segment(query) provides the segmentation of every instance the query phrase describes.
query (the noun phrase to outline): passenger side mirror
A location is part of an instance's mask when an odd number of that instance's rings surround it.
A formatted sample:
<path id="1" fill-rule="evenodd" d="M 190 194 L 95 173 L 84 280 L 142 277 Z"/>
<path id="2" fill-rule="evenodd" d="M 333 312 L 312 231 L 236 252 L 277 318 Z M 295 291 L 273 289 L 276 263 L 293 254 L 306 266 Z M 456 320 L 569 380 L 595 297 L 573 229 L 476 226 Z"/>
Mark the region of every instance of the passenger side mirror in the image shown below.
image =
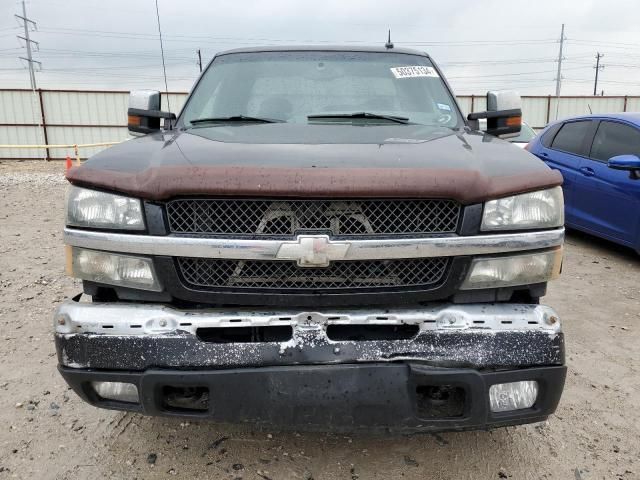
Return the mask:
<path id="1" fill-rule="evenodd" d="M 640 177 L 640 159 L 638 156 L 631 154 L 621 155 L 615 156 L 609 159 L 607 164 L 609 168 L 617 170 L 622 170 L 630 172 L 630 178 L 638 180 Z"/>
<path id="2" fill-rule="evenodd" d="M 161 99 L 159 91 L 149 90 L 130 91 L 128 110 L 128 130 L 134 134 L 146 134 L 158 131 L 160 130 L 160 119 L 165 119 L 164 128 L 171 129 L 174 121 L 176 117 L 173 113 L 161 111 Z"/>
<path id="3" fill-rule="evenodd" d="M 476 130 L 480 130 L 480 119 L 486 119 L 486 126 L 482 129 L 488 134 L 502 138 L 514 137 L 518 135 L 521 129 L 522 117 L 522 108 L 520 95 L 514 91 L 489 91 L 487 94 L 487 111 L 482 112 L 470 113 L 467 117 L 472 128 Z"/>

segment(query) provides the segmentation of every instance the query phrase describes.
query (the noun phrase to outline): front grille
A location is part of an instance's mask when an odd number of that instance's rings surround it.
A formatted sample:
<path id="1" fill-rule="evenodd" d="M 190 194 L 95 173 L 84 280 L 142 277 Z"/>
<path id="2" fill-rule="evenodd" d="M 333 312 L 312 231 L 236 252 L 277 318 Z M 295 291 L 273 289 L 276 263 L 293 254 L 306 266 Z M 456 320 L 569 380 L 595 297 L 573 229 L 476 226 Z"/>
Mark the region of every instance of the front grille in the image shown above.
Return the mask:
<path id="1" fill-rule="evenodd" d="M 281 292 L 293 290 L 297 292 L 340 289 L 342 293 L 349 290 L 418 286 L 434 287 L 443 281 L 449 263 L 448 259 L 443 257 L 415 259 L 385 260 L 335 261 L 325 268 L 314 268 L 298 267 L 295 262 L 281 261 L 253 261 L 179 257 L 176 261 L 185 285 L 195 289 L 208 288 L 220 288 L 236 290 L 249 289 L 277 290 Z"/>
<path id="2" fill-rule="evenodd" d="M 171 233 L 226 235 L 288 236 L 307 231 L 322 231 L 337 236 L 424 234 L 439 233 L 454 233 L 457 228 L 461 207 L 456 201 L 439 199 L 421 200 L 247 200 L 224 199 L 176 199 L 165 204 Z"/>

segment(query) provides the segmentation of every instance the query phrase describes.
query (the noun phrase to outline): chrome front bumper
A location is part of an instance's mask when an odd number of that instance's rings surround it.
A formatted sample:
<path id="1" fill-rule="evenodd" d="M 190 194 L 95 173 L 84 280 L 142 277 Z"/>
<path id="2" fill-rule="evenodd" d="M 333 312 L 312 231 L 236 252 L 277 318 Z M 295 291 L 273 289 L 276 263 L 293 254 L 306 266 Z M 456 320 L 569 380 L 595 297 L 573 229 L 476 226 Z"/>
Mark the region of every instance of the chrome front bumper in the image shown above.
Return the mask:
<path id="1" fill-rule="evenodd" d="M 554 310 L 547 306 L 522 304 L 480 304 L 460 305 L 446 304 L 427 307 L 381 309 L 325 309 L 314 311 L 231 310 L 227 309 L 179 310 L 162 305 L 118 303 L 102 304 L 67 301 L 56 310 L 54 321 L 56 342 L 60 364 L 65 367 L 128 370 L 142 370 L 153 367 L 172 368 L 217 368 L 312 364 L 413 361 L 441 367 L 514 368 L 564 364 L 564 342 L 560 322 Z M 201 338 L 202 329 L 266 328 L 288 326 L 293 334 L 287 341 L 253 341 L 241 343 L 219 343 Z M 327 332 L 335 324 L 359 327 L 416 325 L 416 335 L 406 339 L 332 340 Z"/>
<path id="2" fill-rule="evenodd" d="M 522 251 L 546 249 L 561 246 L 564 239 L 564 228 L 530 232 L 488 234 L 469 236 L 447 236 L 414 238 L 334 241 L 327 240 L 327 245 L 344 244 L 347 248 L 340 251 L 340 258 L 331 258 L 337 260 L 396 259 L 513 253 Z M 64 228 L 64 243 L 71 246 L 122 253 L 161 256 L 212 258 L 243 260 L 269 260 L 292 261 L 286 251 L 294 242 L 283 240 L 267 240 L 204 238 L 181 236 L 160 236 L 127 234 L 81 230 L 72 228 Z M 314 237 L 326 237 L 322 235 Z"/>

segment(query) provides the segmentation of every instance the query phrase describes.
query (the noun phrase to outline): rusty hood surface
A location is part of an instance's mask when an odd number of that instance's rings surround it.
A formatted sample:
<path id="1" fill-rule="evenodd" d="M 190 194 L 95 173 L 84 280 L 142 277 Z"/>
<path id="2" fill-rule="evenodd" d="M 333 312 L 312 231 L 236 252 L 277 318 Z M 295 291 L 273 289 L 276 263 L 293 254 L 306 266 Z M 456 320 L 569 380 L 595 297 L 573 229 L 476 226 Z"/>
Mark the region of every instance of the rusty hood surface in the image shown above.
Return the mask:
<path id="1" fill-rule="evenodd" d="M 66 177 L 73 184 L 115 191 L 150 200 L 162 200 L 178 196 L 199 195 L 249 197 L 340 198 L 451 198 L 467 204 L 507 195 L 560 185 L 563 177 L 531 154 L 506 142 L 487 135 L 419 125 L 362 125 L 246 124 L 202 127 L 150 135 L 121 143 L 94 156 L 82 166 L 71 168 Z"/>

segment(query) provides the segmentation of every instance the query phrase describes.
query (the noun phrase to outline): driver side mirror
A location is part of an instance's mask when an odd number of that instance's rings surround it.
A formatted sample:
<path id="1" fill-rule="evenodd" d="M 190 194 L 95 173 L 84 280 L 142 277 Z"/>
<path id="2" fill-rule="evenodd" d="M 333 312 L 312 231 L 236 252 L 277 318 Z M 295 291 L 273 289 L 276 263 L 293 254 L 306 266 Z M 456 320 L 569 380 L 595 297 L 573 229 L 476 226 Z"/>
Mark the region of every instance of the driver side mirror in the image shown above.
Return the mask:
<path id="1" fill-rule="evenodd" d="M 161 111 L 161 99 L 159 91 L 149 90 L 130 91 L 128 110 L 128 130 L 134 134 L 146 134 L 155 132 L 160 130 L 160 120 L 164 118 L 164 129 L 171 129 L 176 118 L 175 114 Z"/>
<path id="2" fill-rule="evenodd" d="M 508 91 L 491 91 L 487 92 L 487 111 L 482 112 L 470 113 L 467 118 L 470 122 L 470 126 L 475 130 L 480 130 L 480 120 L 486 120 L 486 128 L 482 129 L 485 133 L 502 138 L 516 137 L 520 132 L 522 121 L 522 107 L 520 95 L 514 91 Z"/>
<path id="3" fill-rule="evenodd" d="M 640 179 L 640 159 L 638 156 L 631 154 L 624 155 L 615 156 L 609 159 L 607 165 L 610 169 L 629 171 L 631 179 Z"/>

